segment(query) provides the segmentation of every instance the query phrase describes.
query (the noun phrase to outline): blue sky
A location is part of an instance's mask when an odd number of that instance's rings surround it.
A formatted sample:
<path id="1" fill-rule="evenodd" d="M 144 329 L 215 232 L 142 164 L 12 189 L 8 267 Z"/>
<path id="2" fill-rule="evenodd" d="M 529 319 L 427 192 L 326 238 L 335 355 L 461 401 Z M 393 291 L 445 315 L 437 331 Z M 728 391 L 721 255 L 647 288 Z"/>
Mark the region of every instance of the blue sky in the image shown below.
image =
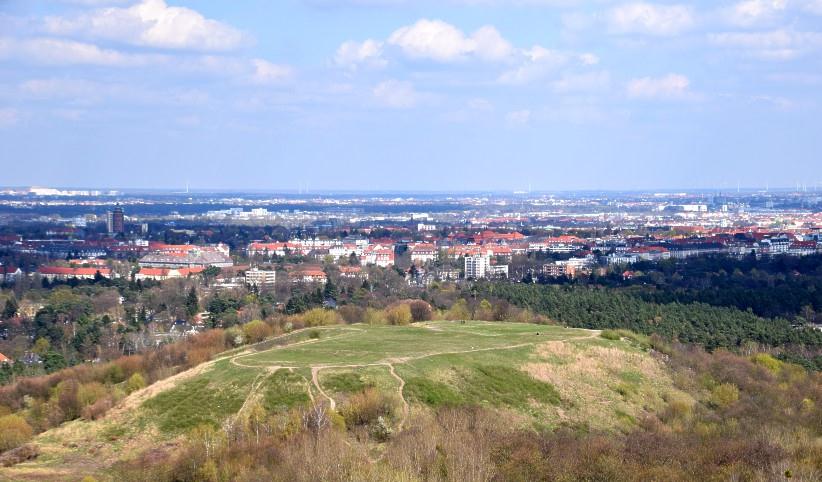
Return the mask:
<path id="1" fill-rule="evenodd" d="M 514 190 L 697 188 L 812 185 L 822 181 L 822 0 L 656 1 L 588 0 L 83 0 L 0 0 L 0 185 L 34 185 L 176 188 L 189 182 L 193 188 L 287 189 Z"/>

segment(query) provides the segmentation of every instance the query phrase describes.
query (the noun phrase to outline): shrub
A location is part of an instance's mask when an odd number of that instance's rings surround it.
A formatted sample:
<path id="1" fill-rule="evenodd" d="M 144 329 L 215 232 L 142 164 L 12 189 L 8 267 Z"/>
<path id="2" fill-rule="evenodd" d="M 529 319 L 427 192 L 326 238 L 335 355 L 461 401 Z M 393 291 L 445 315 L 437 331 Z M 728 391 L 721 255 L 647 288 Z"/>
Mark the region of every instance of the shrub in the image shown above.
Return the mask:
<path id="1" fill-rule="evenodd" d="M 413 322 L 427 321 L 431 320 L 433 316 L 433 312 L 432 308 L 430 304 L 424 301 L 420 300 L 415 300 L 408 303 L 410 310 Z"/>
<path id="2" fill-rule="evenodd" d="M 78 400 L 81 406 L 86 407 L 93 404 L 107 395 L 107 391 L 104 385 L 98 382 L 93 382 L 84 384 L 79 387 L 78 394 Z"/>
<path id="3" fill-rule="evenodd" d="M 33 444 L 26 444 L 14 449 L 7 451 L 0 456 L 0 466 L 5 467 L 10 467 L 35 458 L 39 455 L 39 448 Z"/>
<path id="4" fill-rule="evenodd" d="M 333 311 L 320 308 L 314 308 L 301 315 L 304 324 L 309 327 L 318 326 L 324 326 L 336 324 L 338 323 L 337 314 Z"/>
<path id="5" fill-rule="evenodd" d="M 145 388 L 146 384 L 144 377 L 139 373 L 135 373 L 130 377 L 126 383 L 126 393 L 130 394 L 143 388 Z"/>
<path id="6" fill-rule="evenodd" d="M 272 328 L 266 323 L 260 320 L 254 320 L 242 326 L 242 328 L 246 341 L 246 342 L 251 344 L 258 343 L 270 337 L 273 333 Z"/>
<path id="7" fill-rule="evenodd" d="M 467 320 L 471 319 L 471 314 L 468 308 L 466 300 L 460 299 L 454 303 L 448 311 L 446 315 L 446 319 L 451 320 Z"/>
<path id="8" fill-rule="evenodd" d="M 62 413 L 65 420 L 74 420 L 80 416 L 82 408 L 78 399 L 79 385 L 76 380 L 72 379 L 61 381 L 55 388 L 55 397 L 59 408 Z"/>
<path id="9" fill-rule="evenodd" d="M 345 322 L 349 324 L 359 323 L 364 321 L 365 314 L 365 310 L 359 306 L 353 305 L 346 305 L 339 308 L 339 313 Z"/>
<path id="10" fill-rule="evenodd" d="M 600 337 L 604 339 L 613 341 L 617 341 L 621 339 L 621 336 L 618 331 L 608 329 L 610 330 L 603 330 L 600 335 Z"/>
<path id="11" fill-rule="evenodd" d="M 723 383 L 714 387 L 711 392 L 710 403 L 713 406 L 719 408 L 725 408 L 736 402 L 739 398 L 739 389 L 734 385 L 730 383 Z"/>
<path id="12" fill-rule="evenodd" d="M 0 418 L 0 452 L 4 452 L 18 447 L 29 441 L 33 435 L 32 427 L 22 417 L 15 415 L 7 415 Z"/>
<path id="13" fill-rule="evenodd" d="M 385 395 L 375 388 L 369 387 L 351 397 L 341 411 L 341 414 L 349 427 L 360 425 L 369 425 L 376 422 L 381 417 L 390 415 L 392 411 L 391 402 Z"/>
<path id="14" fill-rule="evenodd" d="M 111 409 L 114 404 L 112 397 L 108 396 L 98 400 L 94 403 L 84 408 L 82 412 L 82 418 L 86 420 L 97 420 L 101 418 Z"/>
<path id="15" fill-rule="evenodd" d="M 412 319 L 412 315 L 411 310 L 408 304 L 399 304 L 386 309 L 385 317 L 388 323 L 392 325 L 407 325 L 411 323 Z"/>
<path id="16" fill-rule="evenodd" d="M 779 360 L 768 354 L 763 353 L 759 353 L 752 357 L 752 361 L 758 365 L 762 366 L 772 372 L 775 373 L 779 372 L 782 367 L 783 363 Z"/>
<path id="17" fill-rule="evenodd" d="M 363 318 L 363 322 L 370 325 L 382 325 L 386 324 L 386 320 L 382 311 L 371 308 L 366 308 Z"/>

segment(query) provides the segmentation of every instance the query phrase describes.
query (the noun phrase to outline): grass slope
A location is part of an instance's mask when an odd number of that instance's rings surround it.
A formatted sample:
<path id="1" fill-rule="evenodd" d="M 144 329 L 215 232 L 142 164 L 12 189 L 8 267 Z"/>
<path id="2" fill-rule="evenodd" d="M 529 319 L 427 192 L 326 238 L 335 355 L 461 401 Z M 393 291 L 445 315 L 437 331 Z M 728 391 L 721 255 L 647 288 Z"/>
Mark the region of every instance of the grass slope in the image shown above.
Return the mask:
<path id="1" fill-rule="evenodd" d="M 241 411 L 248 400 L 259 400 L 268 412 L 286 414 L 291 408 L 308 405 L 311 400 L 333 400 L 338 409 L 352 396 L 370 386 L 390 395 L 396 407 L 395 427 L 401 427 L 409 415 L 399 408 L 408 402 L 411 411 L 423 411 L 442 406 L 483 405 L 495 409 L 514 424 L 551 429 L 562 425 L 609 430 L 629 429 L 644 411 L 660 407 L 670 397 L 679 397 L 661 364 L 628 339 L 605 340 L 597 332 L 531 324 L 438 321 L 404 327 L 354 325 L 305 331 L 225 356 L 144 400 L 135 393 L 132 409 L 116 411 L 104 420 L 93 422 L 78 421 L 40 435 L 37 440 L 44 452 L 40 459 L 8 469 L 0 469 L 0 479 L 69 480 L 89 472 L 105 480 L 105 467 L 119 459 L 136 455 L 138 451 L 172 444 L 189 430 L 203 424 L 217 427 Z"/>

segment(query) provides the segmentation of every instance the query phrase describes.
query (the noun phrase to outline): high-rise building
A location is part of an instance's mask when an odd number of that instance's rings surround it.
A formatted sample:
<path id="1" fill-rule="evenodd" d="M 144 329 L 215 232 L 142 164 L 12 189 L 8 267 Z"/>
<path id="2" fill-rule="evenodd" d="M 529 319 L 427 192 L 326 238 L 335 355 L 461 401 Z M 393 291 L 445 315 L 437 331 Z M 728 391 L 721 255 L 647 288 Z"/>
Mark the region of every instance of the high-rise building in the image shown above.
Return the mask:
<path id="1" fill-rule="evenodd" d="M 124 225 L 124 213 L 123 209 L 119 205 L 107 213 L 107 229 L 108 233 L 113 235 L 118 234 L 122 234 L 125 232 Z"/>
<path id="2" fill-rule="evenodd" d="M 479 254 L 477 255 L 473 255 L 465 256 L 465 279 L 481 279 L 486 277 L 490 268 L 490 258 L 486 255 Z"/>

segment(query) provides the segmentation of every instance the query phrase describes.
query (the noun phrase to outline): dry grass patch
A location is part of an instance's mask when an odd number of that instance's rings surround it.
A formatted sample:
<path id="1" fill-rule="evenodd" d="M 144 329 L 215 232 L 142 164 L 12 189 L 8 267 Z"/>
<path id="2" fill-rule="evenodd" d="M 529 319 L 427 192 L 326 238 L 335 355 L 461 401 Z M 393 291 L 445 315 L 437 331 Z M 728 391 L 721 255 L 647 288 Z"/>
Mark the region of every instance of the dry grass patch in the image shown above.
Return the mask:
<path id="1" fill-rule="evenodd" d="M 556 411 L 559 422 L 574 425 L 586 425 L 593 429 L 627 429 L 634 425 L 640 416 L 665 406 L 664 399 L 676 390 L 669 375 L 663 365 L 648 354 L 617 346 L 600 346 L 583 342 L 548 342 L 538 346 L 535 352 L 536 361 L 526 364 L 523 368 L 536 379 L 551 383 L 560 394 L 564 403 L 562 409 Z"/>

